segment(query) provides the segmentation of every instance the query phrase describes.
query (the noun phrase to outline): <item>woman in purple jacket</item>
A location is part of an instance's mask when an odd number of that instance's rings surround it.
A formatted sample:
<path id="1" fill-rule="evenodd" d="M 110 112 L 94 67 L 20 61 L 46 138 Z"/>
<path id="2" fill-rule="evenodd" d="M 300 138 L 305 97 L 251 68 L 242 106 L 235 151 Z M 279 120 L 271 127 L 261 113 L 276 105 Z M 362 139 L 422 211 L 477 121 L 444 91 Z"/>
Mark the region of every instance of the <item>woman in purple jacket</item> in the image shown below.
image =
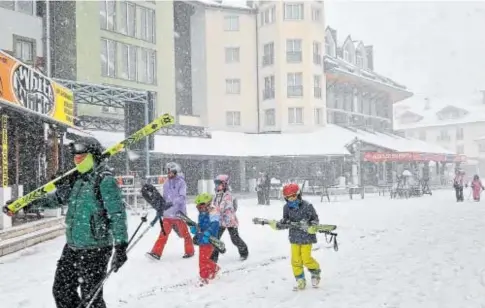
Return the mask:
<path id="1" fill-rule="evenodd" d="M 177 212 L 181 212 L 187 215 L 186 206 L 186 184 L 182 175 L 180 175 L 181 169 L 177 163 L 171 162 L 166 165 L 168 179 L 163 186 L 163 197 L 167 203 L 167 210 L 164 211 L 163 218 L 158 216 L 151 222 L 152 227 L 159 220 L 162 227 L 160 234 L 151 251 L 147 254 L 158 261 L 162 255 L 165 246 L 169 235 L 173 228 L 184 240 L 184 245 L 185 253 L 183 258 L 191 258 L 194 254 L 194 246 L 187 226 L 184 221 L 183 221 L 176 216 Z"/>

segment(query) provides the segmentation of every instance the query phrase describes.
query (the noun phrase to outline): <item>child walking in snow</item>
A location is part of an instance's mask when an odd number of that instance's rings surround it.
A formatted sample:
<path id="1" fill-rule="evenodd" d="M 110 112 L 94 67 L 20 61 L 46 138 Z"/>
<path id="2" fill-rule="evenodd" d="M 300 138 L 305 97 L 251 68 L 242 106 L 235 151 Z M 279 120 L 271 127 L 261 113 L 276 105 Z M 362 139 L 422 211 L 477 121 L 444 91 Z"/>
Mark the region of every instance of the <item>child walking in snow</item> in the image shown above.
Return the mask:
<path id="1" fill-rule="evenodd" d="M 214 198 L 213 204 L 219 212 L 221 217 L 221 223 L 218 236 L 219 240 L 221 238 L 226 229 L 228 230 L 232 243 L 237 247 L 241 260 L 246 260 L 248 256 L 248 248 L 245 242 L 241 238 L 238 231 L 238 220 L 236 215 L 237 205 L 229 189 L 228 181 L 230 176 L 226 175 L 218 175 L 214 181 L 216 188 L 216 194 Z M 211 257 L 214 262 L 218 261 L 219 252 L 216 249 Z"/>
<path id="2" fill-rule="evenodd" d="M 301 225 L 303 223 L 308 226 L 306 230 L 297 226 L 289 228 L 289 240 L 291 244 L 291 262 L 293 271 L 297 284 L 294 289 L 301 290 L 306 287 L 306 282 L 304 268 L 305 266 L 311 274 L 312 286 L 317 287 L 320 281 L 320 265 L 311 255 L 312 249 L 312 245 L 317 242 L 316 232 L 317 232 L 315 225 L 319 225 L 319 218 L 312 204 L 302 199 L 300 187 L 296 184 L 292 183 L 283 186 L 283 193 L 286 203 L 283 209 L 283 218 L 279 223 L 275 220 L 270 221 L 270 226 L 275 230 L 279 230 L 286 229 L 288 225 L 292 223 Z"/>
<path id="3" fill-rule="evenodd" d="M 220 268 L 210 257 L 215 249 L 209 241 L 210 236 L 217 237 L 219 230 L 220 218 L 219 214 L 215 208 L 211 206 L 212 196 L 206 192 L 197 196 L 195 200 L 196 205 L 199 212 L 198 221 L 198 226 L 191 226 L 190 231 L 194 236 L 193 240 L 194 244 L 199 246 L 199 267 L 200 281 L 201 285 L 208 284 L 209 280 L 214 279 Z"/>
<path id="4" fill-rule="evenodd" d="M 473 194 L 473 197 L 474 201 L 480 201 L 480 197 L 481 191 L 485 189 L 478 175 L 474 175 L 473 182 L 472 180 L 471 186 Z"/>

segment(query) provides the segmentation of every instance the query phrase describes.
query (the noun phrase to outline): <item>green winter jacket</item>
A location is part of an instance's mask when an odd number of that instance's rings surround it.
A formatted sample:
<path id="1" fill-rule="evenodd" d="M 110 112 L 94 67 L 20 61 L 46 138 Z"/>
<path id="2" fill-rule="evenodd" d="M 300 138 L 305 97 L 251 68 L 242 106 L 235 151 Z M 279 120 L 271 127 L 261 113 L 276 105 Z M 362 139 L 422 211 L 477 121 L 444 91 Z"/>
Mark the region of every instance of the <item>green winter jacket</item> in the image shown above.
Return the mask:
<path id="1" fill-rule="evenodd" d="M 67 201 L 63 202 L 68 205 L 65 222 L 66 224 L 66 237 L 68 245 L 78 248 L 89 248 L 106 247 L 128 242 L 127 225 L 127 218 L 120 190 L 112 174 L 104 175 L 99 185 L 100 195 L 102 196 L 104 207 L 98 203 L 94 189 L 96 174 L 95 172 L 89 172 L 78 177 L 74 183 L 67 197 Z M 51 197 L 45 206 L 49 207 L 56 207 L 60 204 Z"/>

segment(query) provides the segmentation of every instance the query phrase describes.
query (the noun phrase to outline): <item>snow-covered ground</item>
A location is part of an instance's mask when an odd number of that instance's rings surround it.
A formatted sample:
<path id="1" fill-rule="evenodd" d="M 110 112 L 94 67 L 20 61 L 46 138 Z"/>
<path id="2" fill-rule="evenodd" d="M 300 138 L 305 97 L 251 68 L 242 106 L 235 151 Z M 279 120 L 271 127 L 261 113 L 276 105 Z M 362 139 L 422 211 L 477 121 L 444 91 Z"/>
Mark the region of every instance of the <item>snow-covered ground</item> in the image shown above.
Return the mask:
<path id="1" fill-rule="evenodd" d="M 106 283 L 105 292 L 108 307 L 143 308 L 174 307 L 291 307 L 374 308 L 381 307 L 466 308 L 485 307 L 485 205 L 471 202 L 454 203 L 452 191 L 437 191 L 433 196 L 404 200 L 391 200 L 387 197 L 370 196 L 364 200 L 346 200 L 333 203 L 319 202 L 319 198 L 309 197 L 317 209 L 321 222 L 338 225 L 340 251 L 335 252 L 321 235 L 317 247 L 322 247 L 313 254 L 321 264 L 324 274 L 321 288 L 295 292 L 291 291 L 294 282 L 289 261 L 289 247 L 286 231 L 274 231 L 267 227 L 252 225 L 252 217 L 281 218 L 282 204 L 273 200 L 271 206 L 255 206 L 255 200 L 239 200 L 240 233 L 250 248 L 250 258 L 244 262 L 239 261 L 236 249 L 232 245 L 227 234 L 223 238 L 229 251 L 219 259 L 225 274 L 211 285 L 201 288 L 194 285 L 198 275 L 198 258 L 182 259 L 183 241 L 175 236 L 170 238 L 161 261 L 151 261 L 143 255 L 151 248 L 160 228 L 153 228 L 132 252 L 126 265 Z M 51 290 L 55 265 L 65 241 L 62 237 L 0 259 L 0 306 L 7 308 L 54 308 Z M 134 229 L 139 221 L 139 216 L 130 216 L 130 230 Z M 195 217 L 195 208 L 190 206 L 190 216 Z"/>

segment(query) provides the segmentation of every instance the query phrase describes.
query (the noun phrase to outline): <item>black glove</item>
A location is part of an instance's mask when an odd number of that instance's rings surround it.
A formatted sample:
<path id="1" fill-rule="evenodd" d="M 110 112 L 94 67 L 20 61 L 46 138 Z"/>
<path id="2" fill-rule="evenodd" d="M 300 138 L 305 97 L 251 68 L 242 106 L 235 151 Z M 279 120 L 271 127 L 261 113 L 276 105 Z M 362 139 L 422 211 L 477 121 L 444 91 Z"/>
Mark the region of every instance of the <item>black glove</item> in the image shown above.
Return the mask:
<path id="1" fill-rule="evenodd" d="M 117 272 L 123 265 L 127 260 L 127 254 L 126 252 L 128 245 L 127 243 L 123 243 L 115 246 L 115 251 L 114 255 L 112 259 L 111 266 L 114 270 L 114 272 Z"/>
<path id="2" fill-rule="evenodd" d="M 5 214 L 10 214 L 10 215 L 13 213 L 8 213 L 11 211 L 8 209 L 8 205 L 9 205 L 15 201 L 16 200 L 11 199 L 7 201 L 6 202 L 5 206 L 3 206 L 2 210 L 4 213 Z"/>

